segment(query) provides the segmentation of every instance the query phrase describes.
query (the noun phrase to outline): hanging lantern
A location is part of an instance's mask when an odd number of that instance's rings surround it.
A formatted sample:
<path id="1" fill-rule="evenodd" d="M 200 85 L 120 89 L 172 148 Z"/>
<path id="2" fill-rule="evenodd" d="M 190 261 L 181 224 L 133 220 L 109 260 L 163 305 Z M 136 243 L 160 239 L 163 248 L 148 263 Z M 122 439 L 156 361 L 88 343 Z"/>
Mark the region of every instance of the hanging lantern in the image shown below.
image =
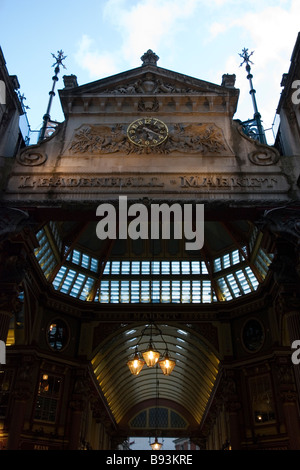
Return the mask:
<path id="1" fill-rule="evenodd" d="M 142 353 L 142 354 L 147 366 L 149 367 L 153 367 L 158 362 L 160 355 L 160 353 L 154 349 L 153 345 L 152 344 L 150 340 L 150 342 L 147 350 Z"/>
<path id="2" fill-rule="evenodd" d="M 157 351 L 152 341 L 152 334 L 153 324 L 151 323 L 150 325 L 146 325 L 145 329 L 142 330 L 141 336 L 136 346 L 135 354 L 134 358 L 128 361 L 127 364 L 132 374 L 137 375 L 142 369 L 145 363 L 149 367 L 151 368 L 159 364 L 162 371 L 164 375 L 170 375 L 174 368 L 177 363 L 169 357 L 168 349 L 167 344 L 163 337 L 160 329 L 154 324 L 155 334 L 160 334 L 162 339 L 165 344 L 165 351 L 163 356 L 161 360 L 159 361 L 161 353 Z M 142 352 L 142 358 L 138 351 L 138 348 L 148 328 L 150 328 L 150 337 L 147 349 Z"/>
<path id="3" fill-rule="evenodd" d="M 176 362 L 175 361 L 170 359 L 169 356 L 167 349 L 164 355 L 164 356 L 164 357 L 160 362 L 159 360 L 159 365 L 164 375 L 170 375 L 174 368 L 176 364 Z"/>
<path id="4" fill-rule="evenodd" d="M 140 356 L 137 349 L 136 348 L 135 354 L 132 360 L 129 360 L 127 363 L 128 368 L 129 366 L 130 372 L 134 375 L 138 375 L 142 369 L 145 363 L 146 362 L 141 359 L 140 360 Z"/>
<path id="5" fill-rule="evenodd" d="M 43 374 L 42 379 L 40 383 L 40 390 L 43 392 L 47 392 L 49 391 L 49 387 L 48 376 L 47 374 Z"/>
<path id="6" fill-rule="evenodd" d="M 150 445 L 153 451 L 154 450 L 160 450 L 163 444 L 159 442 L 158 441 L 156 436 L 155 438 L 155 440 L 152 444 L 151 442 Z"/>

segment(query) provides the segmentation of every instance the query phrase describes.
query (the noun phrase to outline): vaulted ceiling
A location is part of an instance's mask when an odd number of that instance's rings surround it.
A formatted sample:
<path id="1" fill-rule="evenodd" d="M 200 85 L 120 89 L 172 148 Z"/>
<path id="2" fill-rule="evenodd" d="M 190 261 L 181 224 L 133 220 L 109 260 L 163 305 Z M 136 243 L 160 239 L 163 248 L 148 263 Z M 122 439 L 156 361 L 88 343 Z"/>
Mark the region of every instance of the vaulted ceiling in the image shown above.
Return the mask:
<path id="1" fill-rule="evenodd" d="M 161 321 L 157 324 L 163 335 L 156 334 L 153 338 L 156 349 L 163 353 L 166 342 L 171 356 L 177 362 L 171 376 L 164 376 L 160 370 L 144 367 L 138 376 L 132 376 L 126 364 L 140 339 L 139 350 L 146 349 L 149 339 L 148 335 L 141 336 L 152 315 L 157 309 L 167 305 L 170 312 L 173 308 L 178 314 L 190 308 L 195 312 L 207 304 L 212 310 L 215 303 L 219 311 L 226 304 L 231 303 L 256 291 L 264 280 L 271 258 L 261 245 L 262 235 L 253 223 L 243 220 L 234 220 L 223 222 L 205 221 L 205 245 L 200 251 L 186 252 L 184 243 L 177 240 L 157 240 L 153 243 L 146 240 L 99 240 L 96 235 L 96 222 L 74 221 L 49 222 L 36 233 L 40 245 L 35 254 L 42 270 L 49 283 L 49 290 L 53 289 L 67 301 L 75 302 L 82 311 L 92 308 L 98 315 L 95 319 L 95 326 L 102 329 L 101 312 L 110 312 L 112 307 L 123 313 L 116 329 L 110 334 L 102 336 L 101 342 L 94 343 L 90 358 L 95 376 L 115 420 L 120 427 L 125 427 L 138 412 L 154 404 L 157 393 L 157 378 L 159 382 L 159 401 L 183 417 L 191 428 L 198 426 L 201 420 L 218 375 L 221 357 L 217 345 L 207 341 L 195 325 L 187 322 Z M 132 321 L 131 313 L 133 309 L 141 314 L 140 320 Z M 219 337 L 218 326 L 215 326 L 215 337 Z"/>
<path id="2" fill-rule="evenodd" d="M 156 397 L 156 393 L 159 392 L 159 399 L 168 403 L 170 407 L 178 410 L 191 425 L 199 425 L 214 385 L 218 373 L 219 361 L 216 351 L 198 334 L 190 328 L 167 324 L 158 325 L 163 335 L 153 333 L 153 343 L 157 351 L 164 352 L 166 341 L 171 358 L 176 361 L 176 365 L 170 376 L 163 375 L 160 369 L 156 373 L 156 367 L 148 368 L 146 364 L 138 376 L 131 375 L 126 363 L 135 350 L 136 345 L 141 337 L 144 325 L 138 324 L 124 327 L 116 334 L 109 338 L 100 346 L 92 361 L 93 368 L 97 379 L 117 423 L 122 425 L 128 421 L 123 418 L 133 416 L 137 409 L 141 409 L 144 403 Z M 143 336 L 139 346 L 140 351 L 146 350 L 149 340 L 149 333 Z M 157 391 L 157 379 L 160 385 Z"/>

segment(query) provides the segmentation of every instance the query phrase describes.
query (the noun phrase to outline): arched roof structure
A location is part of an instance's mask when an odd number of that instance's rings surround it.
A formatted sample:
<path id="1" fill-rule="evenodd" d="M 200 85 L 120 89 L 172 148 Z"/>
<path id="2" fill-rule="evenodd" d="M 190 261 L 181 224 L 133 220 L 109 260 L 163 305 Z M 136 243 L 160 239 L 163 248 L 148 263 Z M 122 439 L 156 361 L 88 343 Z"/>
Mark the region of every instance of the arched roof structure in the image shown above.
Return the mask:
<path id="1" fill-rule="evenodd" d="M 190 415 L 194 417 L 195 421 L 199 424 L 213 388 L 218 373 L 219 361 L 217 354 L 207 342 L 191 329 L 182 329 L 177 326 L 164 324 L 159 325 L 162 335 L 157 331 L 153 330 L 153 342 L 157 350 L 163 352 L 167 342 L 170 357 L 176 361 L 176 367 L 168 377 L 158 370 L 159 390 L 159 398 L 163 400 L 170 400 L 178 404 L 181 410 L 186 410 L 186 418 Z M 148 368 L 146 364 L 138 376 L 132 375 L 126 365 L 130 355 L 134 353 L 136 345 L 140 338 L 145 325 L 130 325 L 123 328 L 116 334 L 109 338 L 99 347 L 92 360 L 93 370 L 109 406 L 117 423 L 121 423 L 130 410 L 142 403 L 152 399 L 156 396 L 156 367 Z M 147 348 L 150 333 L 143 335 L 138 348 L 142 351 Z"/>

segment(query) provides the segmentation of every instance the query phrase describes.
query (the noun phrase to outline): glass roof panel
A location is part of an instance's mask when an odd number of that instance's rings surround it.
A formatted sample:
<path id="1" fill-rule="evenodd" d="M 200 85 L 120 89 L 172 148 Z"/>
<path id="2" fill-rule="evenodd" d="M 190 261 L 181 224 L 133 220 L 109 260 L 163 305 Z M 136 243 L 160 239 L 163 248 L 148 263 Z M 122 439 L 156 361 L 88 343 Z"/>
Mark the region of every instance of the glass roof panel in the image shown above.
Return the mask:
<path id="1" fill-rule="evenodd" d="M 100 282 L 98 281 L 99 269 L 103 262 L 75 247 L 71 251 L 68 246 L 63 246 L 59 236 L 56 224 L 52 222 L 36 234 L 39 245 L 35 250 L 35 256 L 46 278 L 52 274 L 53 270 L 58 270 L 52 282 L 56 290 L 81 300 L 93 300 L 100 303 L 209 303 L 218 301 L 213 285 L 217 284 L 219 291 L 219 301 L 228 301 L 250 293 L 256 290 L 259 285 L 259 280 L 255 273 L 260 274 L 262 280 L 266 277 L 273 255 L 267 253 L 258 245 L 259 233 L 255 228 L 252 233 L 250 240 L 254 255 L 251 259 L 252 265 L 248 262 L 246 247 L 236 248 L 212 259 L 204 261 L 200 259 L 143 260 L 123 259 L 108 260 L 105 265 Z M 100 283 L 95 297 L 90 294 L 96 281 Z M 59 255 L 59 251 L 54 247 L 60 247 L 64 255 Z M 208 268 L 210 264 L 214 272 L 209 274 Z M 58 256 L 63 256 L 61 261 Z"/>

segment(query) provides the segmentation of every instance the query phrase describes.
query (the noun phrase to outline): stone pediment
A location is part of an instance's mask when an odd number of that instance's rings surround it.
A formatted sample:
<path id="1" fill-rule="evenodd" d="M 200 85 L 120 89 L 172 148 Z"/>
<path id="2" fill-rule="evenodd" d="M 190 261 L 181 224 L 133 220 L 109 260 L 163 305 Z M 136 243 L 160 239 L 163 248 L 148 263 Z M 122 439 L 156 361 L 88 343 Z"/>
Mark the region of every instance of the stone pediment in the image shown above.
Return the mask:
<path id="1" fill-rule="evenodd" d="M 82 86 L 76 86 L 74 81 L 72 87 L 72 81 L 68 80 L 68 76 L 64 77 L 66 87 L 59 92 L 61 96 L 73 95 L 100 94 L 126 94 L 130 95 L 135 94 L 172 94 L 176 93 L 211 94 L 226 94 L 229 90 L 231 94 L 237 94 L 238 90 L 234 88 L 235 79 L 235 75 L 224 75 L 223 81 L 221 85 L 215 84 L 152 65 L 141 67 L 93 82 Z"/>
<path id="2" fill-rule="evenodd" d="M 182 97 L 186 100 L 189 96 L 193 101 L 197 96 L 202 100 L 206 98 L 210 99 L 216 98 L 223 101 L 223 103 L 230 103 L 231 109 L 235 111 L 239 94 L 239 90 L 234 87 L 235 79 L 235 75 L 223 75 L 222 85 L 218 85 L 183 74 L 159 67 L 155 64 L 146 62 L 140 67 L 81 86 L 77 86 L 77 81 L 68 76 L 64 76 L 65 88 L 59 92 L 62 104 L 65 114 L 69 113 L 70 109 L 74 109 L 72 102 L 77 104 L 81 98 L 85 106 L 89 106 L 92 100 L 100 100 L 127 99 L 134 101 L 136 97 L 141 100 L 147 96 L 152 96 L 151 108 L 150 111 L 156 111 L 159 100 L 169 99 L 170 95 L 175 99 Z"/>

